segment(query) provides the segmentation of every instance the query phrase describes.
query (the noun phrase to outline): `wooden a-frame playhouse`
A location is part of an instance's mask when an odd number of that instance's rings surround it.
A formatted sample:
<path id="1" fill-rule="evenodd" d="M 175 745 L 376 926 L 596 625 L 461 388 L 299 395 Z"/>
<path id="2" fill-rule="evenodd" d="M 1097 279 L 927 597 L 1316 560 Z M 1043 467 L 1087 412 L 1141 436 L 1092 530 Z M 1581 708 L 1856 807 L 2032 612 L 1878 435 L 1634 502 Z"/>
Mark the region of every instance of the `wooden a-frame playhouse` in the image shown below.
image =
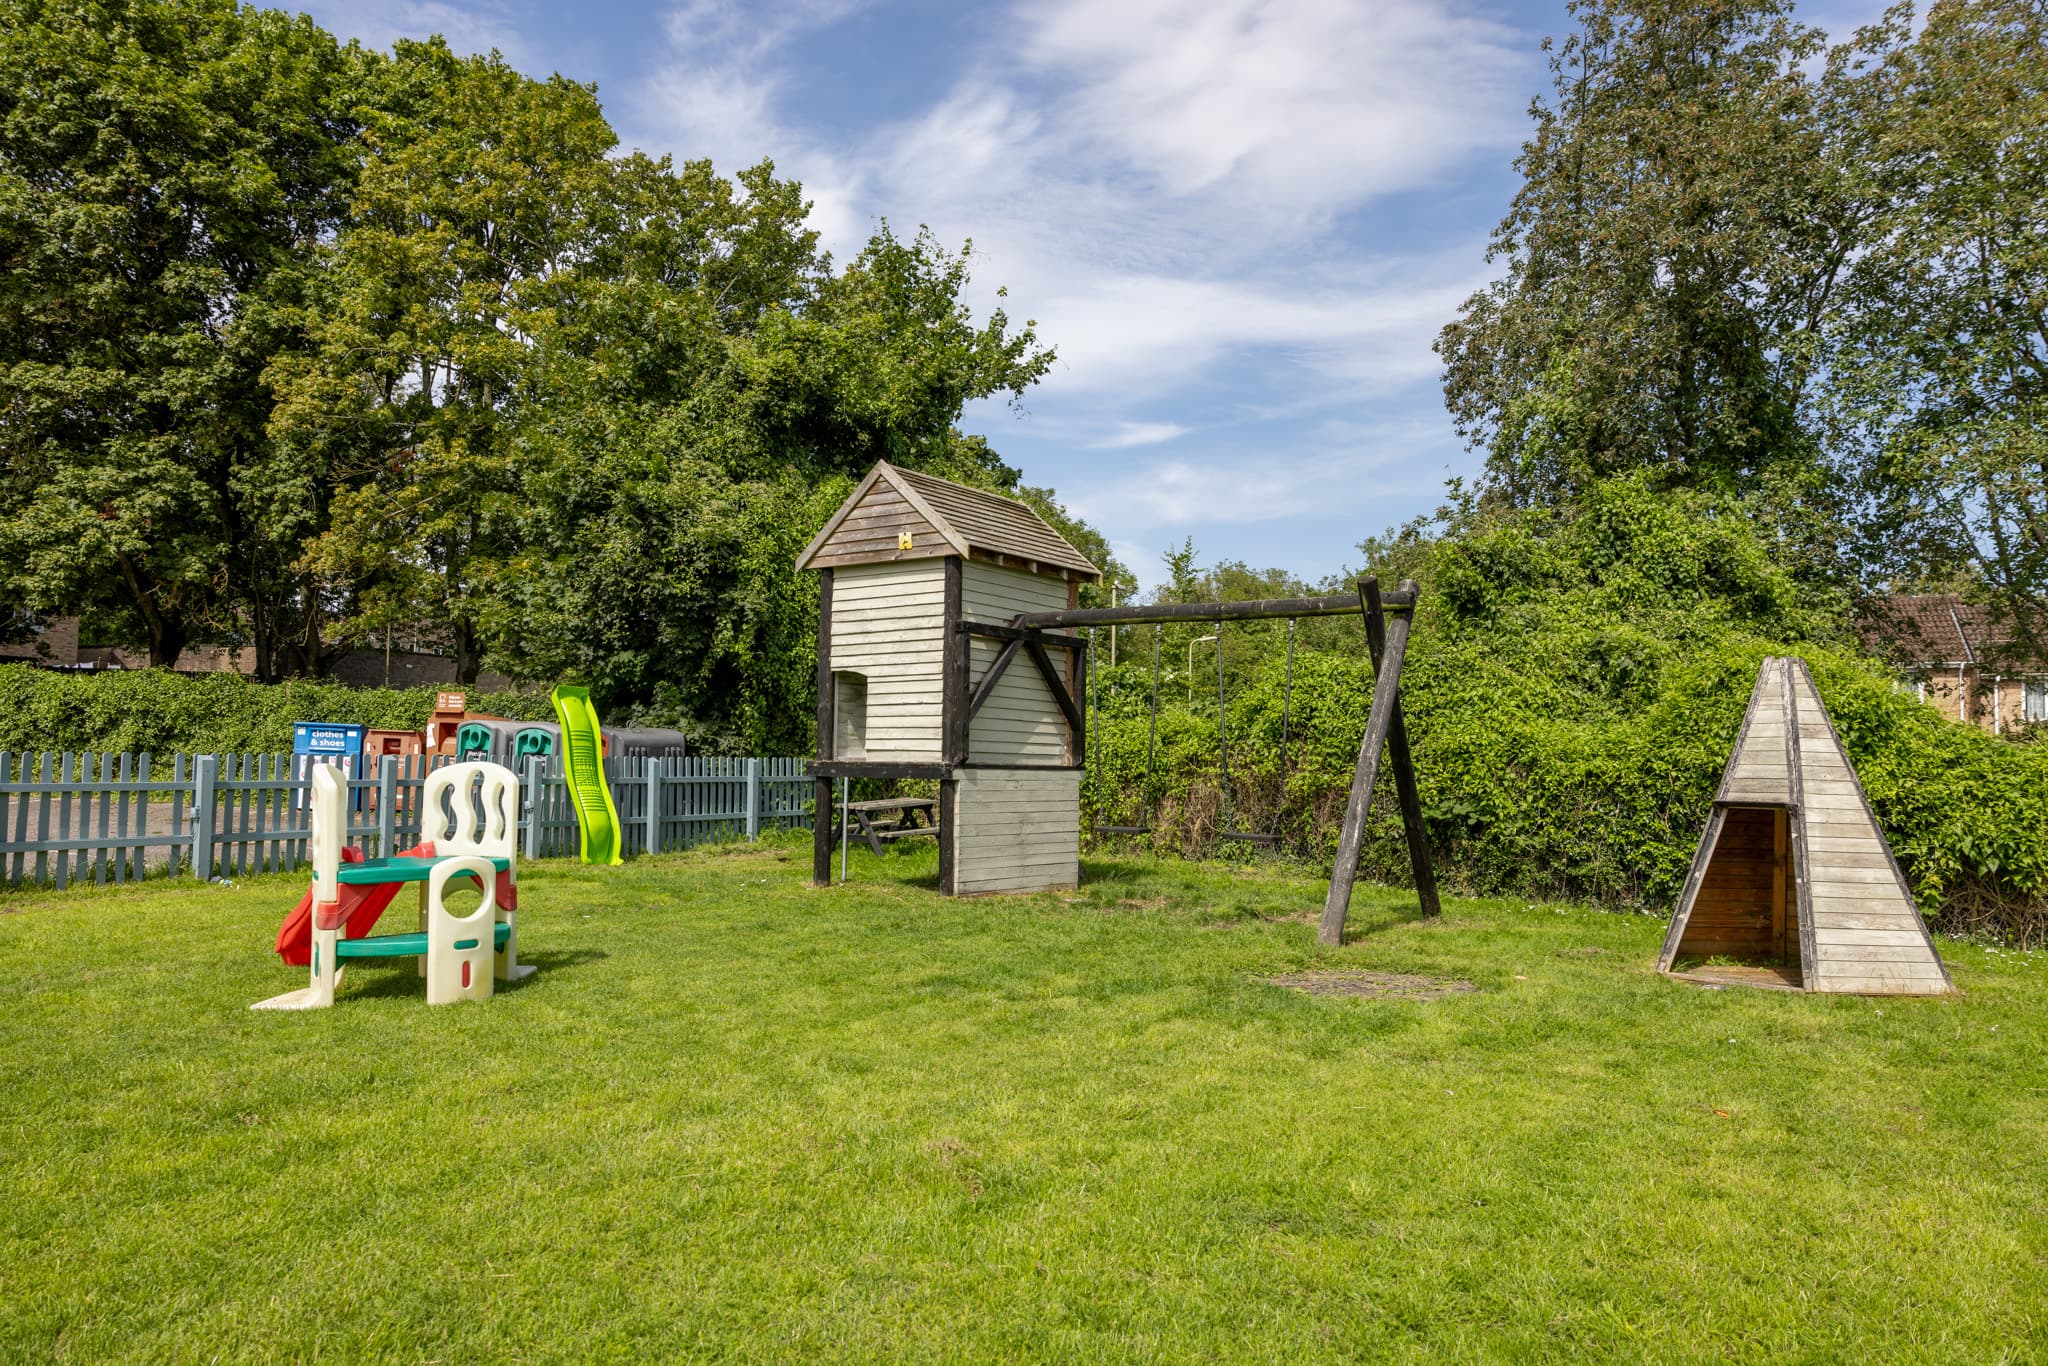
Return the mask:
<path id="1" fill-rule="evenodd" d="M 1690 980 L 1770 986 L 1815 992 L 1932 996 L 1954 988 L 1802 659 L 1773 658 L 1765 660 L 1658 961 L 1657 970 Z M 1734 967 L 1705 964 L 1678 970 L 1680 959 L 1736 960 Z"/>

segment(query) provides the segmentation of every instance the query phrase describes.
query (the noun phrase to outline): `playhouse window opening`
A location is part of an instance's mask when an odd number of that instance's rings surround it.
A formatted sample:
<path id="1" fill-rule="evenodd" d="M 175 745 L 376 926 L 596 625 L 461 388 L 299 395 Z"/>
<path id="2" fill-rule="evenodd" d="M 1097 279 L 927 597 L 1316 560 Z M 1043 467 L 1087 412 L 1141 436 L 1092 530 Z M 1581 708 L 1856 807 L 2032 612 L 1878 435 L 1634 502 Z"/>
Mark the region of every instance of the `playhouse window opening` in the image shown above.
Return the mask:
<path id="1" fill-rule="evenodd" d="M 834 697 L 834 756 L 843 759 L 861 759 L 866 757 L 868 680 L 864 674 L 851 671 L 835 671 L 833 675 Z"/>

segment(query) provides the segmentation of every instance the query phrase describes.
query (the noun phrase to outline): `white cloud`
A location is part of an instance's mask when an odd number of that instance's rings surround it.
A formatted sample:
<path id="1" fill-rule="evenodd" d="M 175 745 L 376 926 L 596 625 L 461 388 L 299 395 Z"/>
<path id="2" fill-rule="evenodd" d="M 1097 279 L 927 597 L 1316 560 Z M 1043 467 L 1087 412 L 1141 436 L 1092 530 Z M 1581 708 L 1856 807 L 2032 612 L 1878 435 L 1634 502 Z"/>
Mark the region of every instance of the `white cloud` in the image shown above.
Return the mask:
<path id="1" fill-rule="evenodd" d="M 843 259 L 885 214 L 900 227 L 928 222 L 943 241 L 974 240 L 977 309 L 1005 284 L 1012 318 L 1031 318 L 1060 357 L 1012 438 L 1104 452 L 1059 474 L 1061 493 L 1098 528 L 1142 542 L 1175 541 L 1186 526 L 1274 523 L 1292 517 L 1358 517 L 1364 534 L 1406 514 L 1364 505 L 1370 489 L 1429 506 L 1455 444 L 1434 394 L 1434 335 L 1486 276 L 1483 222 L 1433 236 L 1410 225 L 1436 186 L 1454 184 L 1483 153 L 1502 165 L 1526 129 L 1522 106 L 1542 74 L 1532 39 L 1472 14 L 1461 0 L 1117 0 L 1017 0 L 980 49 L 950 55 L 924 99 L 888 122 L 848 128 L 804 114 L 798 54 L 831 47 L 829 27 L 853 12 L 850 0 L 792 0 L 744 10 L 722 0 L 691 0 L 668 24 L 672 50 L 633 106 L 652 149 L 713 158 L 728 170 L 768 154 L 807 187 L 825 244 Z M 1366 447 L 1316 425 L 1336 417 L 1367 424 L 1372 410 L 1430 414 L 1431 427 Z M 977 405 L 969 420 L 993 419 L 993 406 Z M 1383 451 L 1430 452 L 1402 462 Z M 1140 399 L 1150 421 L 1127 417 Z M 1148 451 L 1173 441 L 1174 459 Z"/>
<path id="2" fill-rule="evenodd" d="M 1354 0 L 1217 0 L 1195 7 L 1178 0 L 1044 0 L 1025 9 L 1027 59 L 1040 71 L 1073 79 L 1069 118 L 1077 137 L 1110 149 L 1168 193 L 1186 196 L 1234 183 L 1285 208 L 1323 207 L 1431 180 L 1470 146 L 1513 133 L 1483 94 L 1522 65 L 1506 30 L 1439 5 L 1393 0 L 1361 5 Z"/>
<path id="3" fill-rule="evenodd" d="M 1161 444 L 1174 440 L 1188 433 L 1190 428 L 1182 424 L 1170 422 L 1142 422 L 1120 421 L 1110 434 L 1091 444 L 1097 449 L 1122 449 Z"/>

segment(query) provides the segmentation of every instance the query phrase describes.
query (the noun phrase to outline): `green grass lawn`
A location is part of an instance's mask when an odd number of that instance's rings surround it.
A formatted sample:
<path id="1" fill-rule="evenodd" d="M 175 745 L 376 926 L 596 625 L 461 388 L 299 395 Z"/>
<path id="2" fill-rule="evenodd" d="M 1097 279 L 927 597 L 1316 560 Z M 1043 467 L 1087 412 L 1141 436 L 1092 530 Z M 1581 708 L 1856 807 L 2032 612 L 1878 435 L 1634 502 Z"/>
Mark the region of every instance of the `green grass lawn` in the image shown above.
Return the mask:
<path id="1" fill-rule="evenodd" d="M 2030 1360 L 2047 1355 L 2048 960 L 1943 942 L 1961 997 L 1879 1001 L 1689 987 L 1651 973 L 1661 921 L 1515 902 L 1449 899 L 1438 922 L 1409 921 L 1406 894 L 1362 889 L 1343 950 L 1315 946 L 1321 883 L 1287 873 L 1136 860 L 1090 862 L 1081 894 L 951 902 L 930 891 L 930 850 L 854 857 L 854 885 L 812 890 L 806 848 L 788 845 L 643 859 L 619 871 L 537 863 L 522 876 L 522 943 L 541 973 L 486 1004 L 427 1009 L 412 966 L 354 965 L 332 1011 L 255 1015 L 247 1004 L 304 982 L 269 951 L 299 878 L 6 897 L 0 923 L 0 1349 L 9 1359 L 655 1360 L 684 1358 L 994 1360 L 1469 1358 Z M 1418 973 L 1477 988 L 1431 1001 L 1322 999 L 1261 980 L 1322 967 Z"/>

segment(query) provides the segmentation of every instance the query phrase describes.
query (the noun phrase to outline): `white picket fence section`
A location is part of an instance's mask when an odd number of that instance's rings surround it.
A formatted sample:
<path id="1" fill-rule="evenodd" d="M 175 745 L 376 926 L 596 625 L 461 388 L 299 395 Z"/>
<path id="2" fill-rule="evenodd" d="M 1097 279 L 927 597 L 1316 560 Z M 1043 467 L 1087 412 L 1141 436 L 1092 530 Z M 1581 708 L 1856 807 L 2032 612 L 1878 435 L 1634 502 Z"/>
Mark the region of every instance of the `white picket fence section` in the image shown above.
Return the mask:
<path id="1" fill-rule="evenodd" d="M 310 833 L 305 812 L 309 759 L 285 754 L 134 755 L 0 752 L 0 884 L 122 883 L 151 874 L 186 872 L 205 879 L 292 869 L 304 863 Z M 763 829 L 809 827 L 812 812 L 809 761 L 801 758 L 618 758 L 604 761 L 627 854 L 676 850 L 718 840 L 755 839 Z M 350 776 L 348 841 L 376 858 L 408 847 L 420 838 L 417 804 L 427 773 L 452 759 L 420 755 L 379 757 L 374 771 Z M 575 856 L 579 828 L 559 761 L 533 755 L 522 770 L 522 854 L 528 858 Z"/>

